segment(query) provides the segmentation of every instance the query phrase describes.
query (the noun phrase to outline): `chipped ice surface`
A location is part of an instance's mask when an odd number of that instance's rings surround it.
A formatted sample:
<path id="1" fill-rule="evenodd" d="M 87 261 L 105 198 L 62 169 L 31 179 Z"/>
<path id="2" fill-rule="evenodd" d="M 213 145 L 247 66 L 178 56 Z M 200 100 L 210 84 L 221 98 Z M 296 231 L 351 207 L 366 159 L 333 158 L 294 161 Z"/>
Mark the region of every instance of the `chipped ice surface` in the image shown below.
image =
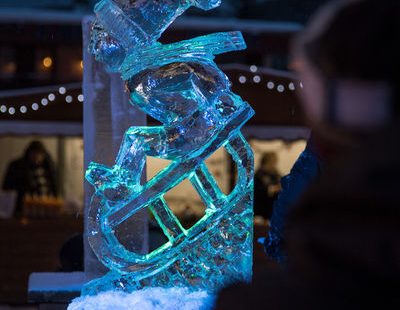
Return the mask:
<path id="1" fill-rule="evenodd" d="M 126 132 L 113 168 L 97 163 L 90 163 L 85 177 L 96 189 L 91 202 L 87 227 L 89 243 L 100 261 L 111 270 L 108 274 L 85 285 L 83 295 L 94 295 L 107 290 L 117 290 L 129 292 L 148 287 L 187 287 L 215 292 L 227 284 L 237 280 L 250 281 L 252 269 L 253 213 L 253 153 L 239 130 L 255 114 L 251 107 L 238 96 L 231 92 L 229 80 L 213 61 L 215 54 L 245 49 L 245 43 L 240 32 L 217 33 L 171 44 L 161 44 L 156 41 L 166 28 L 192 4 L 207 10 L 218 5 L 220 1 L 202 0 L 152 0 L 148 1 L 132 0 L 102 0 L 96 6 L 97 20 L 93 26 L 91 50 L 98 60 L 104 62 L 110 70 L 119 72 L 125 80 L 131 103 L 139 107 L 147 114 L 158 120 L 163 125 L 151 127 L 130 127 Z M 124 247 L 116 237 L 115 232 L 120 224 L 146 207 L 154 216 L 169 241 L 149 254 L 137 253 Z M 189 180 L 202 199 L 206 207 L 205 215 L 190 229 L 184 229 L 163 198 L 166 193 L 185 179 Z M 221 147 L 226 149 L 237 168 L 237 184 L 231 193 L 223 194 L 204 161 Z M 171 164 L 146 183 L 140 183 L 147 155 L 172 160 Z"/>
<path id="2" fill-rule="evenodd" d="M 212 309 L 214 302 L 213 296 L 204 291 L 192 291 L 187 288 L 172 288 L 168 289 L 158 288 L 149 288 L 130 293 L 126 293 L 113 291 L 101 293 L 96 296 L 89 296 L 76 298 L 68 307 L 68 310 L 130 310 L 134 309 L 147 310 L 203 310 Z"/>

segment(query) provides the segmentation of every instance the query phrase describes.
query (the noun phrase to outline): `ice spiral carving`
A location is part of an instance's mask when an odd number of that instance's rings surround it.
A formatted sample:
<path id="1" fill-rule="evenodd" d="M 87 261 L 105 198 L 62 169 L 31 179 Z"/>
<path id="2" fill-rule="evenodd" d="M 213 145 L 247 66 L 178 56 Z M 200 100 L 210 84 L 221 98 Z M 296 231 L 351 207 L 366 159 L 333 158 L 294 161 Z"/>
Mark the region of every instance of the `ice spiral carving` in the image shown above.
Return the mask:
<path id="1" fill-rule="evenodd" d="M 216 33 L 172 44 L 163 45 L 157 41 L 165 29 L 181 14 L 192 5 L 207 10 L 219 6 L 219 0 L 102 0 L 95 6 L 96 18 L 92 32 L 91 51 L 99 61 L 104 62 L 110 71 L 119 72 L 126 83 L 132 104 L 138 106 L 146 113 L 161 122 L 162 126 L 150 127 L 132 127 L 127 130 L 114 166 L 107 167 L 98 163 L 90 163 L 85 177 L 95 188 L 89 211 L 88 229 L 90 245 L 100 261 L 111 270 L 108 274 L 85 285 L 82 294 L 95 294 L 101 291 L 118 289 L 129 292 L 145 287 L 185 287 L 215 291 L 233 280 L 250 280 L 252 264 L 253 214 L 253 153 L 239 130 L 254 113 L 251 107 L 238 96 L 231 92 L 229 80 L 213 61 L 214 55 L 246 48 L 241 32 Z M 144 255 L 130 251 L 120 243 L 114 233 L 118 226 L 143 208 L 148 208 L 164 231 L 168 242 L 151 253 Z M 190 229 L 184 229 L 163 198 L 164 194 L 185 179 L 190 181 L 206 205 L 205 215 Z M 237 183 L 233 191 L 227 195 L 222 192 L 204 161 L 220 147 L 224 147 L 231 156 L 237 167 Z M 141 177 L 147 155 L 172 160 L 171 164 L 146 183 L 141 185 Z"/>

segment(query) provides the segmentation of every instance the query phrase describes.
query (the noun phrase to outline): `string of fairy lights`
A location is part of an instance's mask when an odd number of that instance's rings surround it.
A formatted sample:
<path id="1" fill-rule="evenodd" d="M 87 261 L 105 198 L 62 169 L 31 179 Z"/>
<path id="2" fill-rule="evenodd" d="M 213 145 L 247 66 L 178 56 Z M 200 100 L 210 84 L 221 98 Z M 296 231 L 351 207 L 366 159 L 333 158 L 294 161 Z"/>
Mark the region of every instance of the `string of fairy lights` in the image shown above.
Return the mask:
<path id="1" fill-rule="evenodd" d="M 22 105 L 18 104 L 7 104 L 1 101 L 7 100 L 3 98 L 0 99 L 0 113 L 4 114 L 8 114 L 12 116 L 19 114 L 26 114 L 30 112 L 35 112 L 49 106 L 53 102 L 55 102 L 58 97 L 63 96 L 66 103 L 71 103 L 76 102 L 83 103 L 84 99 L 83 94 L 76 95 L 77 88 L 79 88 L 78 83 L 75 84 L 65 85 L 58 88 L 54 88 L 49 91 L 48 89 L 43 93 L 49 92 L 39 100 L 26 103 Z M 43 72 L 47 72 L 52 69 L 54 62 L 52 57 L 46 55 L 39 63 L 39 70 Z M 81 76 L 83 68 L 83 61 L 79 59 L 73 63 L 71 67 L 75 70 L 76 76 Z M 15 64 L 10 63 L 10 71 L 15 70 Z"/>
<path id="2" fill-rule="evenodd" d="M 276 81 L 268 80 L 266 84 L 266 88 L 270 90 L 275 90 L 279 93 L 283 93 L 287 90 L 291 91 L 295 91 L 296 89 L 296 85 L 294 82 L 290 82 L 287 86 L 282 83 L 277 83 Z M 261 84 L 262 83 L 262 79 L 261 75 L 257 73 L 259 69 L 256 65 L 251 65 L 249 68 L 251 73 L 253 74 L 252 78 L 250 82 L 257 84 Z M 246 84 L 250 80 L 244 75 L 240 75 L 237 81 L 241 84 Z M 299 82 L 298 85 L 301 89 L 303 86 L 302 82 Z"/>
<path id="3" fill-rule="evenodd" d="M 84 102 L 84 98 L 83 94 L 81 94 L 74 96 L 68 93 L 70 91 L 66 87 L 62 86 L 55 92 L 51 92 L 37 101 L 22 105 L 17 107 L 13 105 L 1 104 L 0 107 L 0 112 L 5 114 L 6 112 L 10 115 L 14 115 L 18 113 L 25 114 L 31 111 L 37 111 L 43 107 L 47 107 L 50 103 L 55 101 L 58 96 L 64 96 L 65 102 L 69 104 L 75 101 L 82 103 Z"/>
<path id="4" fill-rule="evenodd" d="M 29 104 L 23 105 L 17 107 L 13 105 L 0 104 L 0 113 L 14 115 L 18 113 L 25 114 L 31 111 L 37 111 L 43 107 L 47 107 L 50 103 L 55 101 L 57 96 L 64 96 L 65 102 L 69 104 L 75 101 L 82 103 L 84 102 L 84 98 L 83 94 L 81 94 L 74 96 L 68 93 L 69 90 L 66 87 L 62 86 L 55 92 L 50 92 L 39 101 L 33 102 Z M 291 82 L 286 85 L 275 81 L 269 80 L 266 83 L 266 88 L 269 90 L 275 90 L 279 93 L 283 93 L 286 91 L 295 91 L 297 82 Z M 258 74 L 259 68 L 255 65 L 251 65 L 249 68 L 251 73 L 253 74 L 252 79 L 250 79 L 244 75 L 240 75 L 238 78 L 238 82 L 241 84 L 245 84 L 251 82 L 256 84 L 260 84 L 263 82 L 260 74 Z M 300 82 L 298 82 L 298 86 L 303 89 L 303 84 Z"/>

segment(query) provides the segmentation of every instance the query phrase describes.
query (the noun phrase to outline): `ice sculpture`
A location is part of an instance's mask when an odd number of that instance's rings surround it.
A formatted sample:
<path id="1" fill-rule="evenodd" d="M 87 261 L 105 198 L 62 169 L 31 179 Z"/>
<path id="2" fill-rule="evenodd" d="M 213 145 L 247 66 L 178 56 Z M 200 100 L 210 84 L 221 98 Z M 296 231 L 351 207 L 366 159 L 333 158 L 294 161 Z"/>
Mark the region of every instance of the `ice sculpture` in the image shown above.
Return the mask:
<path id="1" fill-rule="evenodd" d="M 149 127 L 132 127 L 127 130 L 114 166 L 109 167 L 96 163 L 90 163 L 85 177 L 95 188 L 89 211 L 88 228 L 89 243 L 99 259 L 110 271 L 103 277 L 92 281 L 85 285 L 82 294 L 91 295 L 108 290 L 121 290 L 129 292 L 145 287 L 185 287 L 214 291 L 234 280 L 250 280 L 252 268 L 253 213 L 252 205 L 253 187 L 253 156 L 252 151 L 240 132 L 241 127 L 254 113 L 251 107 L 238 96 L 231 92 L 229 80 L 213 61 L 214 55 L 246 48 L 241 32 L 216 33 L 172 44 L 162 44 L 156 41 L 173 20 L 192 5 L 206 10 L 219 6 L 219 0 L 101 0 L 95 7 L 97 18 L 93 26 L 91 49 L 97 60 L 104 62 L 112 72 L 121 72 L 133 105 L 138 106 L 146 113 L 161 122 L 163 126 Z M 136 253 L 124 247 L 117 238 L 115 232 L 120 224 L 143 208 L 147 208 L 151 211 L 166 235 L 168 242 L 149 254 Z M 205 215 L 190 229 L 184 229 L 163 198 L 164 194 L 186 179 L 190 181 L 206 205 Z M 227 196 L 221 191 L 204 161 L 220 147 L 224 147 L 231 156 L 237 167 L 237 183 L 233 191 Z M 146 155 L 173 160 L 171 164 L 144 185 L 140 182 Z"/>

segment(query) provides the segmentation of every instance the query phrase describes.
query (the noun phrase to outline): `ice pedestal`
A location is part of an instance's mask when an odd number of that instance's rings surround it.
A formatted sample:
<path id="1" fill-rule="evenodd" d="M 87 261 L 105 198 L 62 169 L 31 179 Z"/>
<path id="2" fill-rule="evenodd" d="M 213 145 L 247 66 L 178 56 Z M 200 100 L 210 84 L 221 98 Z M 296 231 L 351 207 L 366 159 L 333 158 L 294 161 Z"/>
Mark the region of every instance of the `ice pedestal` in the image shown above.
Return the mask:
<path id="1" fill-rule="evenodd" d="M 126 129 L 133 124 L 140 126 L 146 124 L 146 117 L 144 113 L 128 104 L 129 99 L 124 90 L 124 83 L 117 74 L 111 74 L 106 71 L 104 65 L 96 61 L 88 51 L 91 27 L 93 22 L 93 17 L 86 17 L 83 22 L 84 60 L 84 71 L 83 88 L 85 101 L 84 108 L 84 152 L 85 168 L 92 160 L 110 164 L 113 162 Z M 148 233 L 147 222 L 148 214 L 144 210 L 135 217 L 126 222 L 119 232 L 123 243 L 140 252 L 146 252 L 148 247 Z M 92 186 L 85 181 L 85 248 L 85 272 L 87 281 L 102 276 L 108 271 L 97 258 L 87 242 L 88 228 L 87 223 L 90 201 L 94 191 Z"/>

